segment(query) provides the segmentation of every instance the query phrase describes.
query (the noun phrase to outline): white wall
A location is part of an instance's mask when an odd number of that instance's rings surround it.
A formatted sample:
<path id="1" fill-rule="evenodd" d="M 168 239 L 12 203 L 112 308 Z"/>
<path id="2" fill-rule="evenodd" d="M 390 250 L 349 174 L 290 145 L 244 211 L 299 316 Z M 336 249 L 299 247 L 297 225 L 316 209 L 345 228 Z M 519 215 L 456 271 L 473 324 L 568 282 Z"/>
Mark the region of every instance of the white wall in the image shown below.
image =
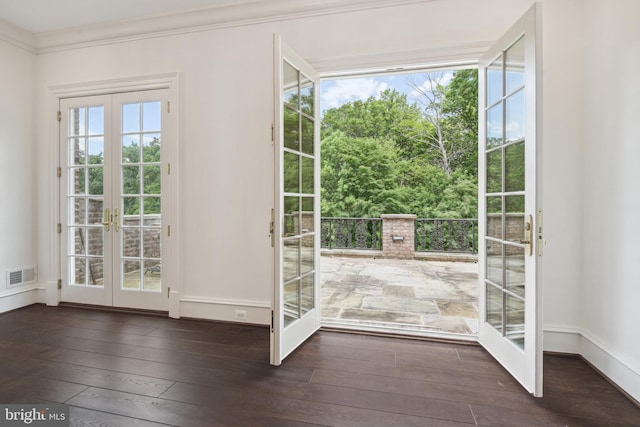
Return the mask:
<path id="1" fill-rule="evenodd" d="M 581 295 L 582 316 L 581 323 L 585 337 L 583 354 L 640 401 L 640 277 L 640 252 L 638 242 L 638 224 L 640 217 L 640 128 L 638 115 L 640 111 L 640 81 L 637 76 L 640 68 L 640 3 L 632 0 L 587 0 L 585 4 L 585 31 L 584 84 L 585 102 L 584 115 L 582 231 L 584 237 L 582 243 L 583 275 Z M 621 362 L 612 365 L 611 359 Z"/>
<path id="2" fill-rule="evenodd" d="M 541 141 L 543 145 L 542 171 L 543 211 L 543 235 L 547 244 L 543 247 L 544 319 L 545 331 L 574 333 L 579 330 L 580 318 L 580 305 L 578 300 L 581 286 L 581 218 L 580 211 L 582 192 L 581 174 L 582 166 L 580 159 L 583 141 L 583 116 L 582 111 L 585 93 L 583 85 L 583 41 L 582 0 L 565 0 L 561 2 L 551 0 L 543 3 L 542 36 L 543 131 Z M 545 350 L 574 352 L 566 336 L 560 335 L 559 342 L 553 342 L 553 334 L 545 334 Z"/>
<path id="3" fill-rule="evenodd" d="M 0 312 L 35 302 L 37 293 L 32 285 L 7 288 L 6 270 L 27 267 L 36 266 L 36 244 L 34 160 L 35 152 L 34 112 L 35 90 L 35 54 L 2 39 L 0 45 L 0 92 L 2 99 L 0 106 L 0 293 Z M 0 23 L 0 32 L 5 34 L 14 30 Z"/>

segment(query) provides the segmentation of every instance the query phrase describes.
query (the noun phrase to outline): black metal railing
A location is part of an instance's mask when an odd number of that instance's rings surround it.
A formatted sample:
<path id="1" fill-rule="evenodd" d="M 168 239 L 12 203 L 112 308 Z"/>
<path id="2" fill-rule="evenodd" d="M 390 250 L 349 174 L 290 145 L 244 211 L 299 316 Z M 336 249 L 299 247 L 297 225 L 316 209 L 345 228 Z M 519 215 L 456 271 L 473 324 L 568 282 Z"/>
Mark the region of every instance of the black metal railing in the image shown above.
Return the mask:
<path id="1" fill-rule="evenodd" d="M 449 252 L 468 253 L 477 254 L 477 249 L 478 233 L 477 228 L 477 219 L 415 219 L 415 252 Z"/>
<path id="2" fill-rule="evenodd" d="M 382 250 L 382 218 L 346 218 L 328 217 L 326 218 L 321 218 L 321 247 L 329 249 L 348 249 L 371 250 Z"/>

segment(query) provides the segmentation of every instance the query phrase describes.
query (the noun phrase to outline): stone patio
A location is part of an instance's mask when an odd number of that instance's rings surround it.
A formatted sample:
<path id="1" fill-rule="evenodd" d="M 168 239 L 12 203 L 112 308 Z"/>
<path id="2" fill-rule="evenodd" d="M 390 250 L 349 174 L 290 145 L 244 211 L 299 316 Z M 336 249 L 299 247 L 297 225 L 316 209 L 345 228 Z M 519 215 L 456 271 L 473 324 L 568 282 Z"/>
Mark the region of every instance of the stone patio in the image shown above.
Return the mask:
<path id="1" fill-rule="evenodd" d="M 469 262 L 388 259 L 368 257 L 323 256 L 321 260 L 322 300 L 322 322 L 324 326 L 416 335 L 440 336 L 444 338 L 474 339 L 477 332 L 478 305 L 477 288 L 478 268 L 477 263 Z"/>

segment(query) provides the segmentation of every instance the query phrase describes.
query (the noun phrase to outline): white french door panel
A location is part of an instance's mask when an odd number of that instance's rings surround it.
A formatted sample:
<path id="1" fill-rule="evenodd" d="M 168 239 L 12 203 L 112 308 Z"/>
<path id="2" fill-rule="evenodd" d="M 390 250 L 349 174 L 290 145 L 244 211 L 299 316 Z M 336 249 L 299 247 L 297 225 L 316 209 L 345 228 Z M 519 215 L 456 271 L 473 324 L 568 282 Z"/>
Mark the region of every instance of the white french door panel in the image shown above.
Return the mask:
<path id="1" fill-rule="evenodd" d="M 273 314 L 271 333 L 271 364 L 277 365 L 320 327 L 320 283 L 319 272 L 320 250 L 320 228 L 319 129 L 318 74 L 276 35 L 274 39 L 274 74 L 275 114 L 274 123 L 275 151 L 275 194 L 272 237 L 275 255 L 274 291 L 272 304 Z"/>
<path id="2" fill-rule="evenodd" d="M 166 91 L 154 90 L 113 95 L 113 109 L 119 113 L 113 116 L 113 131 L 117 141 L 113 151 L 115 158 L 114 167 L 118 170 L 113 179 L 115 191 L 113 198 L 113 207 L 119 215 L 114 236 L 116 243 L 113 248 L 113 271 L 114 277 L 113 306 L 163 310 L 168 309 L 168 295 L 163 267 L 164 249 L 168 244 L 168 233 L 163 214 L 169 204 L 165 196 L 169 187 L 167 166 L 163 159 L 167 158 L 168 148 L 164 136 L 169 134 L 167 126 L 168 121 Z"/>
<path id="3" fill-rule="evenodd" d="M 110 212 L 105 211 L 106 206 L 111 206 L 111 170 L 104 167 L 110 163 L 109 152 L 105 150 L 105 141 L 111 139 L 111 127 L 106 124 L 111 122 L 111 98 L 107 96 L 94 96 L 60 100 L 60 155 L 61 177 L 60 199 L 61 226 L 62 282 L 61 297 L 63 301 L 99 305 L 112 305 L 112 270 L 104 267 L 112 263 L 112 240 L 105 238 L 107 226 L 103 224 Z"/>
<path id="4" fill-rule="evenodd" d="M 539 163 L 541 117 L 538 113 L 541 105 L 539 47 L 540 4 L 536 4 L 486 53 L 479 63 L 479 187 L 480 191 L 479 216 L 479 342 L 533 395 L 542 397 L 542 294 L 541 273 L 542 261 L 539 246 L 542 240 L 541 219 L 541 193 Z"/>
<path id="5" fill-rule="evenodd" d="M 61 207 L 62 300 L 79 303 L 158 310 L 166 310 L 168 306 L 167 288 L 163 268 L 167 266 L 169 244 L 165 211 L 169 211 L 171 190 L 167 163 L 170 156 L 169 145 L 168 90 L 151 90 L 100 96 L 64 99 L 60 101 L 61 123 L 60 127 Z"/>

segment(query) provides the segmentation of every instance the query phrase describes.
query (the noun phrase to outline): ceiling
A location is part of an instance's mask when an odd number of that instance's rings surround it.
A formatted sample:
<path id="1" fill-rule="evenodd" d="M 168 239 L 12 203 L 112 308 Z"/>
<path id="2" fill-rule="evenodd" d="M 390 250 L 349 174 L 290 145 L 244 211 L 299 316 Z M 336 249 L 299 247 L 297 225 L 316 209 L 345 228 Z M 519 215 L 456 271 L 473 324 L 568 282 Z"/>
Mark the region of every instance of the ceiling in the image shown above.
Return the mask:
<path id="1" fill-rule="evenodd" d="M 0 0 L 0 18 L 32 33 L 39 33 L 103 23 L 123 21 L 140 18 L 232 5 L 237 5 L 242 3 L 263 2 L 269 0 L 111 0 L 107 1 L 97 0 Z"/>

